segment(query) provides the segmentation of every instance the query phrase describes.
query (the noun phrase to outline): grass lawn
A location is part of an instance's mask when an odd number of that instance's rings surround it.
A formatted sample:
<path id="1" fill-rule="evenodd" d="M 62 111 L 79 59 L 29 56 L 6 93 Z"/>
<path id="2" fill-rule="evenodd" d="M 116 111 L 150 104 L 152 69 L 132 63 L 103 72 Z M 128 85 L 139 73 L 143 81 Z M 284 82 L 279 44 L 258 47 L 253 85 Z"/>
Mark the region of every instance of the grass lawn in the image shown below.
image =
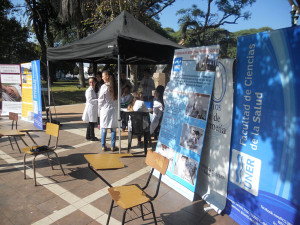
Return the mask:
<path id="1" fill-rule="evenodd" d="M 78 80 L 72 80 L 62 81 L 58 81 L 53 83 L 51 86 L 52 97 L 53 95 L 55 105 L 68 105 L 72 104 L 85 103 L 85 91 L 88 86 L 85 88 L 78 88 L 79 82 Z M 43 81 L 42 87 L 46 87 L 48 83 L 44 82 Z M 51 104 L 53 104 L 52 101 Z"/>
<path id="2" fill-rule="evenodd" d="M 68 80 L 64 81 L 60 80 L 56 82 L 54 82 L 51 86 L 52 97 L 54 98 L 54 104 L 57 105 L 68 105 L 72 104 L 85 103 L 86 99 L 85 98 L 85 91 L 88 87 L 88 83 L 86 88 L 78 88 L 79 82 L 78 80 Z M 42 81 L 42 86 L 43 88 L 47 87 L 47 83 L 46 81 Z M 2 102 L 1 93 L 0 96 L 0 110 L 2 107 Z M 48 101 L 49 100 L 45 99 L 47 103 L 46 104 L 48 107 Z M 51 99 L 51 105 L 53 105 L 53 99 Z"/>

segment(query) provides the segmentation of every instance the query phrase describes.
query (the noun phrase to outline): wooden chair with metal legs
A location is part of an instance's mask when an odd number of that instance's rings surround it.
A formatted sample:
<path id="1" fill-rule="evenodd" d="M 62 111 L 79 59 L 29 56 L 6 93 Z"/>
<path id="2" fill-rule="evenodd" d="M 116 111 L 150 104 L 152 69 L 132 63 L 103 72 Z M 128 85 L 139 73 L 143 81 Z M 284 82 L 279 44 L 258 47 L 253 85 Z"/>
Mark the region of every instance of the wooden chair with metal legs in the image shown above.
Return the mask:
<path id="1" fill-rule="evenodd" d="M 34 178 L 35 186 L 37 185 L 36 181 L 36 177 L 35 160 L 38 155 L 45 154 L 47 155 L 49 163 L 53 171 L 54 168 L 51 162 L 52 160 L 49 155 L 51 153 L 55 154 L 56 159 L 56 163 L 59 164 L 62 171 L 65 176 L 65 173 L 62 166 L 60 162 L 57 153 L 56 154 L 55 150 L 57 147 L 59 135 L 59 125 L 51 123 L 47 123 L 46 126 L 46 132 L 49 136 L 49 140 L 47 145 L 42 146 L 38 145 L 30 147 L 26 147 L 21 149 L 24 153 L 24 179 L 26 179 L 26 157 L 27 155 L 31 155 L 33 156 L 32 165 L 34 173 Z M 50 147 L 52 137 L 56 138 L 55 145 L 54 147 Z"/>
<path id="2" fill-rule="evenodd" d="M 140 206 L 141 214 L 142 219 L 144 220 L 143 206 L 145 203 L 149 203 L 151 207 L 152 212 L 155 224 L 157 224 L 154 208 L 152 201 L 158 196 L 162 175 L 165 174 L 169 163 L 169 159 L 153 151 L 149 150 L 147 154 L 146 160 L 146 164 L 152 168 L 146 184 L 143 188 L 136 184 L 123 186 L 113 187 L 108 189 L 110 195 L 112 200 L 108 217 L 107 221 L 107 225 L 108 225 L 114 204 L 115 201 L 118 206 L 124 209 L 123 215 L 122 224 L 124 224 L 127 210 L 136 207 Z M 159 178 L 157 182 L 156 192 L 152 197 L 144 191 L 148 187 L 155 168 L 160 173 Z"/>
<path id="3" fill-rule="evenodd" d="M 21 153 L 19 145 L 17 141 L 16 137 L 19 137 L 26 146 L 28 146 L 26 142 L 23 140 L 22 136 L 24 136 L 27 134 L 19 131 L 17 127 L 18 119 L 18 115 L 17 113 L 9 112 L 9 119 L 12 120 L 12 125 L 11 127 L 12 133 L 8 132 L 6 132 L 8 138 L 10 142 L 10 144 L 12 148 L 13 151 L 14 149 L 11 139 L 12 138 L 14 138 L 14 140 L 20 153 Z M 15 130 L 14 128 L 15 125 Z"/>

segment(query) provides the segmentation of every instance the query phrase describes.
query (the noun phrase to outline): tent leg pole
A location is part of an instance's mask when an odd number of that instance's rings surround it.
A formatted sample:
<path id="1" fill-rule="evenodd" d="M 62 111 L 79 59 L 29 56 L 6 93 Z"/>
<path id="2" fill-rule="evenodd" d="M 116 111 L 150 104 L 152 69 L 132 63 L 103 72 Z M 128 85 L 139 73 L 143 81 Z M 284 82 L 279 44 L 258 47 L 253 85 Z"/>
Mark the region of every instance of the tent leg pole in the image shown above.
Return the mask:
<path id="1" fill-rule="evenodd" d="M 118 53 L 118 125 L 119 147 L 119 155 L 121 152 L 120 153 L 121 149 L 121 125 L 120 108 L 120 98 L 121 94 L 120 91 L 121 93 L 120 80 L 120 56 Z"/>
<path id="2" fill-rule="evenodd" d="M 48 102 L 50 117 L 49 116 L 50 123 L 52 122 L 50 104 L 51 106 L 51 102 L 50 87 L 50 80 L 49 67 L 50 65 L 48 59 L 47 61 L 47 76 L 48 92 Z"/>

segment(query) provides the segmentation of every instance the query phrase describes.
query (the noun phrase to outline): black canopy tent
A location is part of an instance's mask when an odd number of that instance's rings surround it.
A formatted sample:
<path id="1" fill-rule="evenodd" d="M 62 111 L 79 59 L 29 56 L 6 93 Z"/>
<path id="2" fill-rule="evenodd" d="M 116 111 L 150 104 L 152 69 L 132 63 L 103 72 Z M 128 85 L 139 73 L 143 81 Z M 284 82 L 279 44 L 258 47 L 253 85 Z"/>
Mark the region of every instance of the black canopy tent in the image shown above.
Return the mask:
<path id="1" fill-rule="evenodd" d="M 176 49 L 183 47 L 171 41 L 156 33 L 139 21 L 126 11 L 123 11 L 120 15 L 100 30 L 82 39 L 60 47 L 52 48 L 47 48 L 47 61 L 68 61 L 92 63 L 113 64 L 118 64 L 118 86 L 120 90 L 120 64 L 167 64 L 172 63 L 175 48 Z M 118 102 L 118 107 L 120 107 L 120 95 L 119 93 Z M 120 109 L 118 109 L 118 118 L 120 118 Z M 121 148 L 120 133 L 120 128 L 119 133 L 120 148 Z M 48 87 L 48 91 L 50 91 L 50 87 Z M 50 104 L 50 97 L 49 99 L 49 106 Z"/>
<path id="2" fill-rule="evenodd" d="M 92 63 L 118 63 L 118 54 L 120 57 L 120 62 L 124 64 L 167 64 L 172 62 L 174 51 L 174 49 L 181 48 L 183 47 L 169 40 L 153 31 L 136 19 L 126 11 L 123 11 L 120 15 L 100 30 L 82 39 L 60 47 L 52 48 L 48 48 L 47 53 L 48 61 L 55 61 L 62 60 Z"/>

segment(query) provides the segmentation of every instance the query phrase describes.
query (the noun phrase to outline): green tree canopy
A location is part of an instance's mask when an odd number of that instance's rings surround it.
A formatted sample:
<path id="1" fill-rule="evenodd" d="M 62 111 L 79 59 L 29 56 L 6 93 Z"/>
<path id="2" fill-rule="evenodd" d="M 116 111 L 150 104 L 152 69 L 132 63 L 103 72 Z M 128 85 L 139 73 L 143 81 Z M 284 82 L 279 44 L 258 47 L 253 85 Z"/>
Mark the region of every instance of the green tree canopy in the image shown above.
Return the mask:
<path id="1" fill-rule="evenodd" d="M 13 6 L 9 0 L 2 0 L 0 7 L 0 34 L 1 32 L 0 39 L 0 47 L 1 51 L 0 58 L 0 63 L 5 64 L 17 64 L 26 62 L 30 62 L 32 60 L 38 59 L 38 53 L 37 46 L 33 43 L 28 41 L 29 35 L 29 31 L 26 27 L 22 27 L 21 23 L 17 21 L 13 14 Z"/>

